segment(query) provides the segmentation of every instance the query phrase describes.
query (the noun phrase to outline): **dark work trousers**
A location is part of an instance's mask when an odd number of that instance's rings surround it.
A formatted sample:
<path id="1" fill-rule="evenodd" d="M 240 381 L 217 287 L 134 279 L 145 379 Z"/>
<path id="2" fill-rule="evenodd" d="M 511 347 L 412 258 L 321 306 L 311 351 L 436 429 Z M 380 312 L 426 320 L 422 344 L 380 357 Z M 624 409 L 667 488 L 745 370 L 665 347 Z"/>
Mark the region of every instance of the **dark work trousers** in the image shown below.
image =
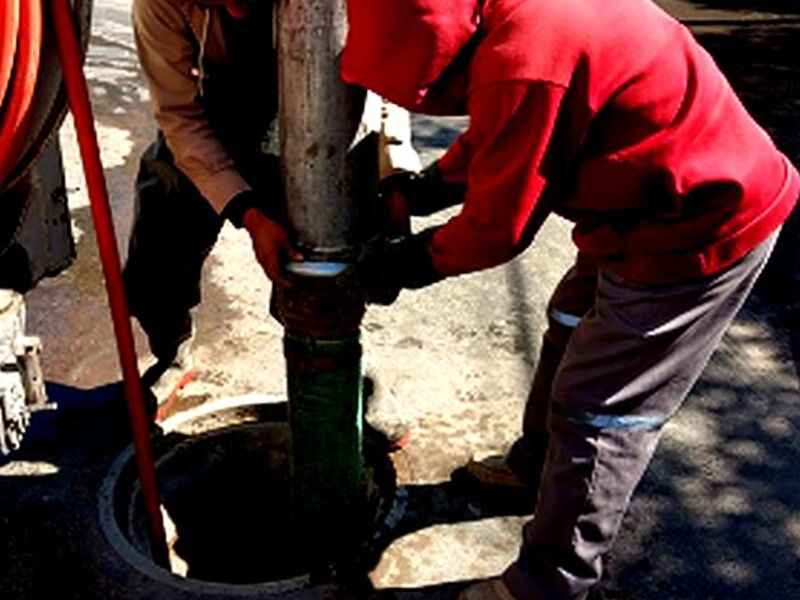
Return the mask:
<path id="1" fill-rule="evenodd" d="M 202 266 L 213 247 L 223 223 L 222 219 L 186 176 L 177 168 L 161 134 L 158 139 L 148 147 L 141 159 L 136 181 L 134 219 L 123 276 L 131 315 L 136 317 L 148 337 L 152 353 L 158 358 L 169 360 L 179 344 L 191 335 L 190 309 L 200 303 L 200 283 Z"/>
<path id="2" fill-rule="evenodd" d="M 159 359 L 170 360 L 177 346 L 191 335 L 191 309 L 200 303 L 200 284 L 202 267 L 217 239 L 223 220 L 186 176 L 177 168 L 161 134 L 143 154 L 136 182 L 135 212 L 127 259 L 123 274 L 131 315 L 136 317 L 148 337 L 152 353 Z M 266 199 L 277 201 L 280 184 L 279 162 L 276 156 L 254 153 L 251 166 L 240 169 L 254 188 L 263 193 Z"/>
<path id="3" fill-rule="evenodd" d="M 662 427 L 681 405 L 764 267 L 776 240 L 776 233 L 740 261 L 719 274 L 690 283 L 665 286 L 639 286 L 627 282 L 581 256 L 558 285 L 549 304 L 549 324 L 525 417 L 524 434 L 536 436 L 546 422 L 549 438 L 534 518 L 525 525 L 519 559 L 504 572 L 504 580 L 513 594 L 521 600 L 579 600 L 601 576 L 603 555 L 610 549 L 635 488 L 653 455 Z"/>

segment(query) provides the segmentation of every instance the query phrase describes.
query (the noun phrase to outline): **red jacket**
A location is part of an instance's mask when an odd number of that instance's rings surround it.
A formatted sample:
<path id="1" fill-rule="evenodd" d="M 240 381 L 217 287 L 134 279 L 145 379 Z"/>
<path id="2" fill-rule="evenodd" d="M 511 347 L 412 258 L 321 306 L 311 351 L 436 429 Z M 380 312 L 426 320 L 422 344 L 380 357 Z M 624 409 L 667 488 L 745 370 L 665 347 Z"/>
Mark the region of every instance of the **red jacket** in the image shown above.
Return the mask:
<path id="1" fill-rule="evenodd" d="M 350 28 L 342 63 L 342 79 L 371 89 L 410 110 L 443 114 L 466 105 L 471 125 L 439 161 L 444 180 L 468 184 L 463 210 L 434 236 L 429 247 L 435 268 L 448 276 L 498 265 L 525 249 L 546 213 L 553 211 L 574 222 L 573 238 L 580 251 L 600 258 L 602 264 L 627 279 L 643 283 L 675 282 L 714 273 L 735 262 L 767 237 L 788 217 L 800 194 L 800 175 L 745 110 L 723 75 L 687 30 L 648 0 L 348 0 Z"/>

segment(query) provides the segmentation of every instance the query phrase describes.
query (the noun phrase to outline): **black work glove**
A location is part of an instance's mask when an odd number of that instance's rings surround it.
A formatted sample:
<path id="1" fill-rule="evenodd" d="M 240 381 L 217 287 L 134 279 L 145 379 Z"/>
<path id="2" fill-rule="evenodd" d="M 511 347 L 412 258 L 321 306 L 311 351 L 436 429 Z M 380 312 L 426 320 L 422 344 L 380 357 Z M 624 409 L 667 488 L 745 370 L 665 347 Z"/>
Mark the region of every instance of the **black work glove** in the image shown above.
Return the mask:
<path id="1" fill-rule="evenodd" d="M 439 227 L 432 227 L 418 234 L 398 237 L 392 239 L 378 238 L 365 244 L 362 254 L 357 265 L 357 275 L 366 297 L 367 302 L 384 305 L 390 305 L 398 298 L 401 289 L 417 289 L 439 281 L 445 277 L 434 269 L 427 247 L 430 239 Z"/>
<path id="2" fill-rule="evenodd" d="M 449 184 L 443 181 L 436 163 L 433 163 L 420 173 L 405 171 L 394 173 L 381 180 L 378 184 L 378 193 L 381 198 L 388 198 L 393 194 L 399 193 L 406 197 L 408 214 L 412 216 L 427 216 L 449 207 L 463 202 L 466 191 L 466 185 L 460 184 Z"/>

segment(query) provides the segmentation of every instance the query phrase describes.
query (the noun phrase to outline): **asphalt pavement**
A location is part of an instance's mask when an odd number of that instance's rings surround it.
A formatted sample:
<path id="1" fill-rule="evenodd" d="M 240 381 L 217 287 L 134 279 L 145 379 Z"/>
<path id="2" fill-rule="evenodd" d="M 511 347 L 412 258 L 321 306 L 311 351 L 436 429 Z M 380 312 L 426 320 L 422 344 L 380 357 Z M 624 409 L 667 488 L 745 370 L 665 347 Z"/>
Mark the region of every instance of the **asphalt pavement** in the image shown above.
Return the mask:
<path id="1" fill-rule="evenodd" d="M 680 413 L 669 423 L 654 460 L 635 497 L 609 561 L 603 584 L 607 598 L 625 600 L 788 600 L 800 597 L 800 368 L 800 215 L 795 214 L 785 228 L 767 271 Z M 369 308 L 362 327 L 365 355 L 393 399 L 387 409 L 399 413 L 413 427 L 410 443 L 397 458 L 399 480 L 408 495 L 408 520 L 402 534 L 390 544 L 370 576 L 374 587 L 402 600 L 451 598 L 466 582 L 495 575 L 516 556 L 520 529 L 528 516 L 475 504 L 450 479 L 451 473 L 474 454 L 502 453 L 516 436 L 538 350 L 546 299 L 573 256 L 567 222 L 552 218 L 529 250 L 509 265 L 449 281 L 415 293 L 403 293 L 395 306 Z M 82 585 L 96 570 L 110 568 L 106 559 L 93 563 L 103 543 L 75 525 L 94 517 L 95 482 L 119 447 L 119 439 L 100 436 L 95 440 L 68 436 L 59 443 L 0 465 L 0 599 L 136 598 L 136 588 L 107 590 L 104 596 Z M 183 391 L 187 404 L 251 393 L 282 395 L 285 383 L 280 326 L 267 315 L 269 285 L 253 259 L 246 235 L 227 226 L 204 271 L 203 304 L 197 309 L 196 381 Z M 796 164 L 800 164 L 800 1 L 662 1 L 659 2 L 688 24 L 721 66 L 746 105 Z M 78 234 L 78 261 L 69 270 L 27 294 L 29 330 L 43 336 L 45 375 L 55 393 L 79 405 L 84 397 L 94 398 L 119 376 L 92 227 L 70 124 L 62 132 L 73 220 Z M 130 0 L 97 0 L 87 68 L 122 253 L 132 217 L 132 190 L 138 157 L 154 133 L 145 87 L 137 66 L 129 20 Z M 415 143 L 425 163 L 434 160 L 466 125 L 466 119 L 413 118 Z M 78 432 L 104 430 L 103 413 L 87 411 Z M 141 333 L 137 334 L 144 366 L 149 360 Z M 106 583 L 124 588 L 124 576 Z"/>

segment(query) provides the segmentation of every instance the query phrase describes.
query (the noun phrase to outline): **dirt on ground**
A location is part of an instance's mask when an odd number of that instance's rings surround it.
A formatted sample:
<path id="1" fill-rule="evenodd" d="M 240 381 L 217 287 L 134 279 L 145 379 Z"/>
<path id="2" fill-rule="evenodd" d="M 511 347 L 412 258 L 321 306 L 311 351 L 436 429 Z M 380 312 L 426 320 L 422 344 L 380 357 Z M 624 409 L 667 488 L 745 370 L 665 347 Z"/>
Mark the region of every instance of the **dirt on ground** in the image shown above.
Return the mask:
<path id="1" fill-rule="evenodd" d="M 604 585 L 606 597 L 624 600 L 788 600 L 800 597 L 800 480 L 793 475 L 800 470 L 800 214 L 788 222 L 767 271 L 681 412 L 667 425 L 661 446 L 635 497 L 610 559 Z M 402 416 L 411 426 L 411 441 L 401 454 L 400 482 L 408 495 L 408 520 L 402 535 L 389 546 L 372 573 L 373 585 L 400 598 L 451 598 L 467 582 L 497 574 L 516 556 L 521 526 L 530 516 L 473 503 L 450 479 L 451 472 L 475 455 L 503 452 L 519 433 L 521 415 L 537 356 L 547 297 L 573 257 L 567 222 L 550 218 L 532 247 L 509 265 L 441 283 L 419 292 L 404 292 L 393 307 L 369 307 L 362 327 L 365 358 L 389 393 L 385 411 Z M 96 496 L 84 477 L 99 477 L 116 446 L 74 439 L 46 452 L 0 465 L 0 598 L 82 598 L 80 578 L 89 576 L 92 538 L 76 534 L 69 519 L 71 503 L 80 502 L 89 519 Z M 196 380 L 183 391 L 187 404 L 250 393 L 285 394 L 282 328 L 268 315 L 269 282 L 260 274 L 246 235 L 226 225 L 203 273 L 203 301 L 196 311 Z M 664 1 L 659 3 L 690 23 L 696 35 L 718 61 L 747 106 L 795 164 L 800 164 L 800 6 L 796 1 Z M 28 293 L 29 331 L 43 336 L 45 373 L 53 391 L 79 404 L 120 377 L 86 195 L 70 123 L 62 131 L 78 257 L 74 266 Z M 132 218 L 133 186 L 138 158 L 155 133 L 146 90 L 136 60 L 129 19 L 130 0 L 97 0 L 87 68 L 122 253 Z M 426 164 L 437 157 L 467 124 L 466 119 L 413 118 L 414 141 Z M 151 361 L 141 332 L 136 333 L 144 367 Z M 85 413 L 102 428 L 103 413 Z M 134 597 L 113 589 L 107 598 Z M 415 222 L 420 228 L 449 216 Z"/>

